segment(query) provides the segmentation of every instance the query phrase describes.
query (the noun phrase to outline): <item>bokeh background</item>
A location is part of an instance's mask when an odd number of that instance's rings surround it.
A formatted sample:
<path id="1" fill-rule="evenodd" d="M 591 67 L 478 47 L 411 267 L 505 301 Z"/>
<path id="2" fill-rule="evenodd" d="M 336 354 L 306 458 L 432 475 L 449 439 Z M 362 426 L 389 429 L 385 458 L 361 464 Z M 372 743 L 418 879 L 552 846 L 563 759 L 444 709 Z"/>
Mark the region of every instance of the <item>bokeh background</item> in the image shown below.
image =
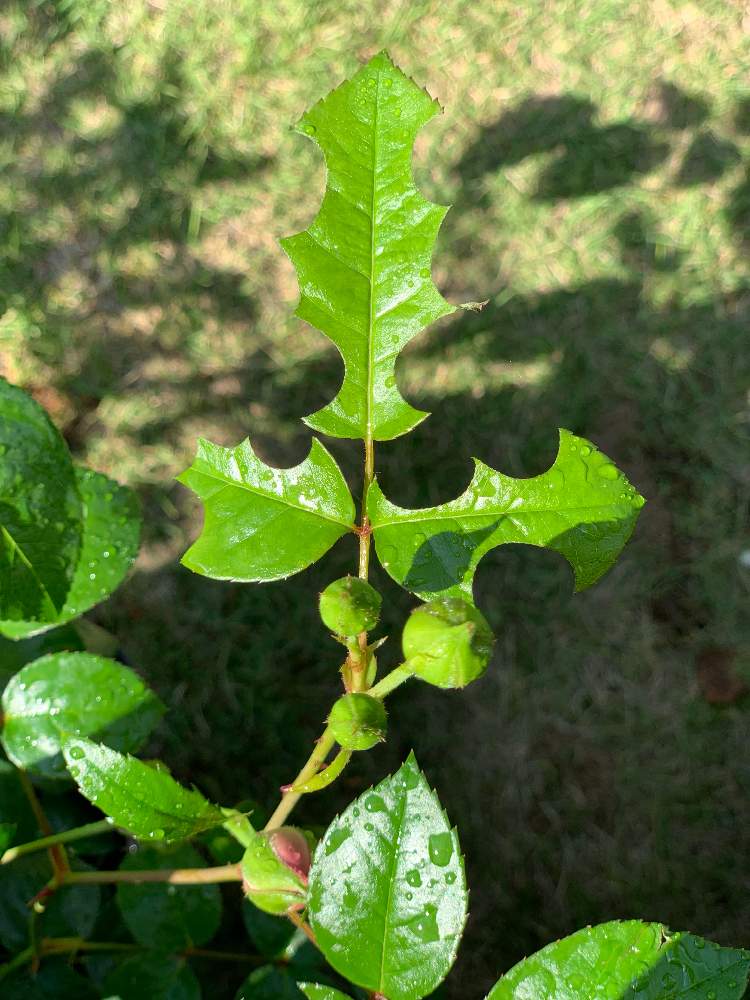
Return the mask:
<path id="1" fill-rule="evenodd" d="M 299 419 L 333 397 L 341 376 L 341 363 L 323 336 L 291 317 L 297 295 L 294 272 L 276 241 L 309 223 L 321 200 L 325 174 L 315 148 L 288 129 L 304 110 L 382 46 L 447 109 L 418 138 L 414 172 L 428 198 L 452 205 L 433 260 L 435 280 L 449 300 L 490 299 L 482 313 L 452 316 L 416 340 L 402 356 L 398 378 L 407 399 L 435 414 L 410 436 L 379 447 L 376 459 L 385 493 L 402 505 L 429 505 L 458 495 L 470 477 L 472 454 L 511 475 L 536 475 L 554 458 L 558 425 L 594 439 L 648 498 L 634 539 L 615 569 L 593 590 L 574 597 L 568 567 L 553 554 L 507 546 L 484 560 L 476 596 L 499 635 L 497 660 L 482 682 L 457 695 L 416 686 L 393 696 L 390 743 L 352 764 L 341 786 L 305 801 L 299 819 L 319 823 L 414 749 L 461 833 L 472 890 L 472 914 L 448 996 L 477 998 L 513 961 L 581 925 L 618 917 L 652 917 L 732 944 L 750 945 L 750 757 L 748 753 L 750 417 L 750 12 L 739 0 L 562 0 L 555 2 L 205 0 L 4 0 L 0 13 L 0 373 L 31 391 L 49 411 L 82 461 L 137 488 L 146 513 L 143 551 L 130 581 L 95 616 L 172 709 L 152 747 L 181 777 L 226 802 L 252 796 L 268 806 L 296 771 L 337 689 L 338 651 L 316 618 L 316 595 L 326 582 L 354 567 L 354 545 L 345 539 L 317 567 L 284 584 L 253 587 L 210 582 L 181 569 L 178 559 L 200 527 L 200 509 L 172 478 L 189 463 L 198 434 L 229 445 L 249 434 L 266 461 L 292 465 L 306 454 L 311 436 Z M 413 601 L 376 572 L 389 607 L 382 664 L 396 663 L 398 624 Z M 331 447 L 354 484 L 359 483 L 360 445 L 334 441 Z"/>

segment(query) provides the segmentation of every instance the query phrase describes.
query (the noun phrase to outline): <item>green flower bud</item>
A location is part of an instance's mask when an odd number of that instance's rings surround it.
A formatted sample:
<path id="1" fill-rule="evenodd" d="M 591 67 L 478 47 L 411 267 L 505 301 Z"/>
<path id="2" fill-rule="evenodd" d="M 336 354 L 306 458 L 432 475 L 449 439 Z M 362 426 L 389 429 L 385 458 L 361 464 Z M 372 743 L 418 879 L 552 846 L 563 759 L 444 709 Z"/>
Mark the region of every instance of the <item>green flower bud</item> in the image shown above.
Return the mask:
<path id="1" fill-rule="evenodd" d="M 351 693 L 340 697 L 334 705 L 328 719 L 328 723 L 337 741 L 344 749 L 355 750 L 366 750 L 385 739 L 387 724 L 387 714 L 382 701 L 364 693 Z"/>
<path id="2" fill-rule="evenodd" d="M 250 901 L 261 910 L 274 915 L 284 914 L 290 907 L 304 902 L 306 897 L 307 876 L 311 861 L 312 837 L 295 827 L 288 826 L 256 833 L 242 859 L 243 888 Z"/>
<path id="3" fill-rule="evenodd" d="M 320 596 L 320 615 L 323 622 L 334 634 L 341 636 L 355 636 L 362 632 L 371 630 L 378 623 L 382 599 L 380 594 L 366 581 L 356 577 L 347 576 L 328 585 Z"/>
<path id="4" fill-rule="evenodd" d="M 427 682 L 442 688 L 461 688 L 482 675 L 490 660 L 494 637 L 486 620 L 479 610 L 468 602 L 459 598 L 440 598 L 418 607 L 413 611 L 404 628 L 402 640 L 406 664 L 418 676 Z"/>

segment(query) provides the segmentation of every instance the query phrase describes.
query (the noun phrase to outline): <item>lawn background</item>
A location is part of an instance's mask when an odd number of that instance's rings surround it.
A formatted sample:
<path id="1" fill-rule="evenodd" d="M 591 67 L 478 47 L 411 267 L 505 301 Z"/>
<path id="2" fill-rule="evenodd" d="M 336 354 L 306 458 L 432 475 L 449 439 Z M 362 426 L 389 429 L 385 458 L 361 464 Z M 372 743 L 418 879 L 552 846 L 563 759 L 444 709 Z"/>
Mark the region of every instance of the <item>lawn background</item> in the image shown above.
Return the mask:
<path id="1" fill-rule="evenodd" d="M 200 528 L 200 509 L 172 478 L 189 463 L 198 435 L 229 445 L 249 434 L 265 460 L 292 465 L 307 453 L 310 436 L 298 418 L 329 401 L 341 380 L 340 362 L 323 337 L 292 317 L 297 282 L 277 240 L 306 226 L 318 209 L 325 179 L 317 150 L 288 129 L 304 110 L 382 46 L 446 107 L 418 138 L 414 173 L 428 198 L 452 205 L 433 260 L 435 280 L 449 300 L 490 299 L 483 312 L 449 318 L 410 344 L 399 365 L 399 383 L 410 402 L 435 414 L 412 435 L 377 448 L 384 492 L 403 506 L 432 504 L 458 495 L 469 479 L 471 454 L 512 475 L 536 475 L 554 458 L 558 425 L 592 438 L 648 497 L 633 544 L 602 584 L 573 598 L 569 568 L 552 554 L 507 546 L 484 560 L 476 596 L 499 636 L 497 660 L 484 680 L 461 696 L 416 686 L 393 697 L 389 745 L 356 759 L 340 787 L 306 801 L 299 819 L 323 823 L 348 799 L 397 765 L 412 745 L 460 831 L 472 890 L 470 924 L 447 995 L 477 998 L 508 965 L 559 935 L 615 916 L 658 918 L 732 944 L 750 945 L 750 770 L 744 685 L 749 677 L 750 307 L 750 15 L 742 2 L 372 2 L 275 0 L 62 0 L 40 4 L 4 2 L 0 13 L 0 373 L 29 389 L 52 414 L 80 460 L 137 488 L 146 513 L 143 551 L 131 580 L 93 618 L 118 635 L 123 651 L 172 709 L 153 747 L 179 776 L 227 802 L 250 795 L 269 805 L 299 766 L 337 689 L 337 650 L 316 618 L 315 597 L 327 581 L 355 566 L 354 545 L 345 539 L 318 567 L 286 583 L 250 588 L 206 581 L 179 567 L 179 557 Z M 391 609 L 385 626 L 393 636 L 412 601 L 376 572 Z M 331 446 L 354 485 L 359 481 L 360 445 L 334 441 Z M 396 663 L 396 641 L 383 649 L 382 664 Z"/>

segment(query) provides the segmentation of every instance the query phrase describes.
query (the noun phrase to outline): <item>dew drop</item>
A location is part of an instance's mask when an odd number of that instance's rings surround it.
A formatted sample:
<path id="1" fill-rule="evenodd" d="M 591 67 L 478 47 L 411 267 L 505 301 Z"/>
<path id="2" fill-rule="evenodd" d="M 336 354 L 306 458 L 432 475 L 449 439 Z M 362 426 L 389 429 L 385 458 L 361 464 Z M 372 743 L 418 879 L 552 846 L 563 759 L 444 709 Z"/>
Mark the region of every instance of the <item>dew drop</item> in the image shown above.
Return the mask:
<path id="1" fill-rule="evenodd" d="M 81 747 L 73 746 L 69 752 L 69 756 L 73 759 L 78 760 L 82 759 L 85 755 L 84 751 Z"/>
<path id="2" fill-rule="evenodd" d="M 437 921 L 437 908 L 433 905 L 427 905 L 423 913 L 409 921 L 406 926 L 422 941 L 427 943 L 439 940 L 439 931 Z"/>
<path id="3" fill-rule="evenodd" d="M 384 383 L 386 387 L 391 388 L 396 385 L 396 376 L 389 376 L 385 379 Z"/>
<path id="4" fill-rule="evenodd" d="M 445 882 L 450 885 L 455 883 L 457 877 L 455 872 L 449 872 L 445 874 Z"/>
<path id="5" fill-rule="evenodd" d="M 383 812 L 387 811 L 384 800 L 378 795 L 372 794 L 366 799 L 364 804 L 367 811 L 372 813 Z"/>
<path id="6" fill-rule="evenodd" d="M 345 827 L 341 827 L 332 831 L 325 844 L 325 855 L 329 856 L 335 852 L 351 835 L 351 830 Z"/>
<path id="7" fill-rule="evenodd" d="M 157 828 L 149 832 L 151 833 L 149 835 L 151 839 L 160 840 L 164 838 L 165 834 L 164 829 Z"/>
<path id="8" fill-rule="evenodd" d="M 406 874 L 406 880 L 409 885 L 415 888 L 421 887 L 422 882 L 421 877 L 417 869 L 410 869 Z"/>
<path id="9" fill-rule="evenodd" d="M 428 848 L 430 859 L 436 866 L 445 867 L 450 861 L 453 854 L 453 839 L 450 833 L 441 833 L 430 835 L 428 843 Z"/>
<path id="10" fill-rule="evenodd" d="M 581 455 L 586 456 L 590 455 L 592 450 L 590 446 L 586 445 L 583 445 L 580 450 L 581 454 Z"/>
<path id="11" fill-rule="evenodd" d="M 599 475 L 608 480 L 613 480 L 618 479 L 619 473 L 615 465 L 611 463 L 605 463 L 598 468 Z"/>

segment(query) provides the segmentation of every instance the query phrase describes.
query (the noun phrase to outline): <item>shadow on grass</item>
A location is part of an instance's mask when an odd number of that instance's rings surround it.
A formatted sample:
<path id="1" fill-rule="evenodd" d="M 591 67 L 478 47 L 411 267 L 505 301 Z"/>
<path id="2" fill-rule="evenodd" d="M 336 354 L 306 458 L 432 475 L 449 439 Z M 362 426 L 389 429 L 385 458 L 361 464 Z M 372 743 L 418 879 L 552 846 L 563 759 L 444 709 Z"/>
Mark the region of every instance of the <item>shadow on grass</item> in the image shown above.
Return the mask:
<path id="1" fill-rule="evenodd" d="M 412 402 L 435 413 L 411 435 L 378 448 L 379 479 L 387 496 L 403 506 L 427 506 L 457 496 L 470 477 L 469 453 L 510 475 L 533 475 L 552 463 L 560 425 L 595 440 L 649 499 L 634 543 L 605 582 L 570 604 L 570 574 L 558 557 L 508 546 L 484 560 L 476 596 L 500 635 L 498 665 L 460 700 L 419 686 L 394 697 L 394 736 L 374 758 L 360 754 L 337 788 L 305 803 L 305 819 L 319 823 L 408 753 L 414 731 L 418 753 L 460 831 L 469 862 L 473 914 L 455 980 L 477 994 L 522 955 L 579 926 L 631 911 L 736 940 L 750 922 L 743 856 L 750 852 L 750 816 L 739 789 L 749 787 L 733 761 L 734 723 L 692 697 L 692 657 L 705 642 L 741 643 L 746 599 L 734 568 L 747 491 L 741 420 L 750 361 L 747 340 L 750 289 L 655 308 L 645 292 L 651 277 L 680 269 L 680 251 L 662 251 L 645 211 L 629 208 L 612 219 L 611 236 L 622 263 L 618 276 L 532 294 L 497 297 L 480 314 L 458 314 L 409 350 L 414 365 L 474 363 L 476 386 L 422 393 Z M 91 412 L 109 393 L 126 393 L 136 364 L 153 398 L 177 397 L 166 415 L 156 403 L 143 426 L 127 430 L 132 450 L 159 440 L 180 419 L 227 423 L 226 373 L 171 378 L 147 372 L 150 357 L 178 365 L 185 350 L 184 334 L 122 326 L 123 315 L 179 301 L 188 312 L 258 326 L 258 306 L 245 290 L 241 272 L 207 264 L 194 250 L 198 195 L 207 182 L 258 174 L 270 166 L 264 156 L 237 158 L 206 144 L 182 103 L 179 59 L 166 58 L 159 97 L 135 103 L 119 97 L 109 59 L 91 52 L 52 86 L 37 111 L 0 120 L 0 133 L 58 142 L 78 97 L 100 97 L 118 113 L 116 129 L 71 140 L 76 163 L 17 178 L 29 193 L 30 208 L 0 217 L 0 291 L 5 309 L 34 308 L 46 335 L 29 334 L 28 349 L 44 362 L 89 315 L 102 315 L 102 340 L 87 345 L 75 372 L 61 367 L 55 389 L 70 396 L 78 413 Z M 315 594 L 354 564 L 355 542 L 346 539 L 318 566 L 287 583 L 251 588 L 212 583 L 172 565 L 140 569 L 100 615 L 174 712 L 155 752 L 164 752 L 177 775 L 227 803 L 238 787 L 269 803 L 298 767 L 337 691 L 337 652 L 316 617 Z M 448 218 L 445 244 L 479 274 L 495 267 L 477 238 L 452 237 L 453 218 L 488 207 L 487 178 L 534 155 L 548 157 L 531 200 L 552 204 L 628 187 L 666 160 L 675 134 L 691 133 L 688 153 L 674 184 L 706 184 L 736 167 L 740 147 L 706 132 L 707 101 L 664 85 L 659 120 L 598 124 L 596 106 L 576 95 L 528 99 L 483 130 L 457 166 L 457 203 Z M 331 352 L 282 373 L 257 336 L 248 357 L 232 369 L 232 399 L 262 399 L 275 427 L 246 428 L 266 459 L 289 465 L 308 449 L 300 417 L 334 396 L 342 368 Z M 159 280 L 119 275 L 114 284 L 104 267 L 84 294 L 67 306 L 51 290 L 88 255 L 116 253 L 163 241 L 170 246 Z M 750 188 L 746 177 L 735 185 L 723 210 L 739 241 L 747 240 Z M 395 637 L 411 600 L 376 568 L 374 581 L 388 596 L 384 630 Z M 75 229 L 60 241 L 42 225 L 46 208 L 66 203 Z M 360 445 L 335 441 L 330 445 L 353 483 L 358 481 Z M 89 209 L 92 191 L 113 200 L 108 224 Z M 146 540 L 159 539 L 164 507 L 151 509 Z M 75 422 L 67 429 L 74 446 L 89 425 Z M 174 486 L 167 493 L 178 512 L 186 496 Z M 738 132 L 749 114 L 737 107 Z"/>

